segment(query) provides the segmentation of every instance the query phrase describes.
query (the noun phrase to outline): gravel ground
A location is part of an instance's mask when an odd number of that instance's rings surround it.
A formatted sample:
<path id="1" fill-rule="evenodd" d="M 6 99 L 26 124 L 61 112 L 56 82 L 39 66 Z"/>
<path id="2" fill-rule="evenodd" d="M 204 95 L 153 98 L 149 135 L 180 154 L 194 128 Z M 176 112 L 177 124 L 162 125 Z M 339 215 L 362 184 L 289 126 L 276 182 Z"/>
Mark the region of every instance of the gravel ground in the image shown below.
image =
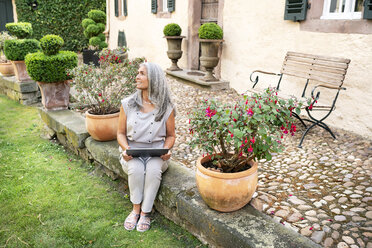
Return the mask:
<path id="1" fill-rule="evenodd" d="M 270 216 L 276 221 L 325 247 L 363 247 L 372 248 L 372 187 L 371 183 L 372 173 L 372 141 L 339 129 L 332 128 L 337 137 L 336 141 L 327 132 L 320 128 L 315 128 L 307 135 L 302 149 L 297 147 L 303 130 L 298 124 L 299 130 L 293 137 L 288 136 L 283 139 L 286 149 L 282 154 L 273 154 L 273 159 L 268 162 L 264 160 L 259 161 L 259 180 L 257 190 L 250 204 L 260 211 Z M 176 127 L 177 138 L 173 153 L 173 158 L 189 168 L 195 168 L 195 161 L 201 155 L 200 151 L 191 149 L 188 144 L 191 138 L 188 129 L 188 118 L 187 114 L 197 102 L 211 96 L 224 101 L 232 101 L 240 96 L 233 90 L 213 91 L 188 85 L 169 77 L 169 83 L 177 106 Z"/>

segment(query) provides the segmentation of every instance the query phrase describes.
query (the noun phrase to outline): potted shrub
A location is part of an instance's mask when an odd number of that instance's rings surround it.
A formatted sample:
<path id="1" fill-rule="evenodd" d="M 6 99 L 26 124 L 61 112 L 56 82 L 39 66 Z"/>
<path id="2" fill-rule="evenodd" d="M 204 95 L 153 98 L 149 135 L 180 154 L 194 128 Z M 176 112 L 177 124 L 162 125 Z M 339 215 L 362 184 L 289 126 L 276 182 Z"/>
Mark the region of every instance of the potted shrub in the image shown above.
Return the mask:
<path id="1" fill-rule="evenodd" d="M 190 131 L 193 135 L 191 143 L 192 147 L 199 147 L 206 153 L 198 160 L 197 165 L 196 180 L 198 189 L 205 203 L 213 209 L 224 212 L 236 211 L 248 203 L 256 189 L 257 183 L 257 160 L 263 159 L 271 160 L 271 153 L 276 153 L 284 150 L 281 141 L 283 134 L 289 133 L 293 134 L 296 130 L 292 113 L 294 111 L 299 114 L 302 103 L 298 102 L 294 99 L 284 100 L 278 98 L 275 89 L 268 89 L 261 94 L 241 97 L 239 101 L 227 105 L 214 100 L 206 100 L 199 105 L 191 112 L 190 125 Z"/>
<path id="2" fill-rule="evenodd" d="M 171 67 L 167 69 L 171 71 L 176 71 L 181 70 L 183 70 L 178 67 L 177 63 L 178 61 L 182 56 L 182 49 L 181 51 L 182 39 L 186 37 L 185 36 L 181 36 L 182 29 L 181 28 L 178 24 L 174 23 L 170 23 L 165 26 L 163 30 L 164 36 L 167 40 L 168 48 L 167 54 L 169 59 L 171 59 L 172 63 Z"/>
<path id="3" fill-rule="evenodd" d="M 69 89 L 70 89 L 68 80 L 72 78 L 67 73 L 67 69 L 72 69 L 77 66 L 78 61 L 76 53 L 69 51 L 58 51 L 63 46 L 64 42 L 60 36 L 54 35 L 45 35 L 40 41 L 42 52 L 33 53 L 26 55 L 25 61 L 28 73 L 32 79 L 36 81 L 40 89 L 42 97 L 42 105 L 48 110 L 56 110 L 67 109 L 69 104 Z"/>
<path id="4" fill-rule="evenodd" d="M 31 79 L 26 70 L 26 66 L 24 61 L 26 54 L 36 52 L 40 49 L 39 41 L 35 39 L 25 39 L 32 35 L 32 27 L 31 23 L 20 22 L 18 23 L 10 23 L 6 24 L 6 27 L 11 34 L 12 35 L 17 37 L 17 39 L 6 40 L 4 43 L 4 52 L 7 59 L 11 60 L 15 73 L 17 80 L 22 81 L 27 81 Z"/>
<path id="5" fill-rule="evenodd" d="M 13 66 L 10 61 L 6 59 L 4 52 L 4 46 L 5 40 L 15 39 L 13 37 L 8 34 L 8 32 L 4 31 L 0 33 L 0 73 L 4 76 L 9 77 L 7 76 L 12 76 L 14 75 L 14 71 Z"/>
<path id="6" fill-rule="evenodd" d="M 220 26 L 214 23 L 205 23 L 198 29 L 199 40 L 201 44 L 201 53 L 200 62 L 201 66 L 205 67 L 207 74 L 201 79 L 206 82 L 215 81 L 219 81 L 213 75 L 213 70 L 217 65 L 219 61 L 218 52 L 220 45 L 223 41 L 223 32 Z"/>
<path id="7" fill-rule="evenodd" d="M 107 141 L 116 139 L 116 137 L 121 100 L 126 96 L 135 92 L 136 88 L 135 80 L 139 66 L 145 59 L 137 58 L 133 60 L 126 60 L 120 63 L 115 63 L 116 58 L 107 57 L 98 69 L 93 65 L 88 65 L 84 64 L 71 70 L 70 73 L 73 77 L 73 84 L 78 94 L 77 100 L 78 108 L 87 109 L 85 113 L 86 129 L 93 139 L 100 141 Z"/>
<path id="8" fill-rule="evenodd" d="M 83 50 L 83 62 L 86 64 L 92 63 L 97 66 L 99 65 L 98 60 L 99 58 L 97 52 L 98 52 L 109 45 L 105 42 L 106 38 L 104 34 L 106 19 L 106 15 L 103 11 L 99 10 L 92 10 L 88 12 L 88 18 L 82 20 L 82 25 L 84 29 L 84 36 L 89 39 L 89 45 L 88 49 Z"/>

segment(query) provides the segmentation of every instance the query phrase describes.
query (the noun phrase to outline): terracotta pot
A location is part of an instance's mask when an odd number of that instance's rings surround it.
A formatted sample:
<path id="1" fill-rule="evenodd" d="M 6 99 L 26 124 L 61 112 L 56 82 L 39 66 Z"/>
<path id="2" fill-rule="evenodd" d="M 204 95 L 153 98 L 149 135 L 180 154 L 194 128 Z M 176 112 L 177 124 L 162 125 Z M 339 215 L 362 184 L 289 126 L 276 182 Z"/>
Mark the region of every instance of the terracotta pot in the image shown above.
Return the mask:
<path id="1" fill-rule="evenodd" d="M 200 39 L 201 47 L 201 53 L 200 62 L 201 66 L 205 67 L 207 73 L 206 74 L 201 80 L 208 82 L 215 81 L 219 81 L 213 75 L 213 70 L 218 64 L 219 60 L 218 53 L 220 45 L 223 41 L 224 40 L 216 40 Z"/>
<path id="2" fill-rule="evenodd" d="M 211 208 L 221 212 L 230 212 L 235 211 L 245 206 L 251 199 L 257 187 L 258 178 L 257 171 L 257 162 L 251 161 L 251 168 L 245 171 L 234 173 L 224 173 L 212 171 L 205 168 L 202 164 L 210 160 L 207 156 L 203 158 L 199 158 L 197 162 L 196 181 L 199 192 L 206 204 Z"/>
<path id="3" fill-rule="evenodd" d="M 12 62 L 7 62 L 5 63 L 0 63 L 0 72 L 3 76 L 7 77 L 12 76 L 14 76 L 14 69 L 12 64 L 10 63 Z"/>
<path id="4" fill-rule="evenodd" d="M 103 115 L 95 115 L 91 114 L 90 115 L 89 110 L 85 113 L 86 115 L 86 128 L 88 132 L 92 137 L 94 139 L 98 141 L 108 141 L 116 139 L 117 135 L 118 124 L 119 118 L 119 111 L 118 113 Z"/>
<path id="5" fill-rule="evenodd" d="M 63 81 L 59 82 L 51 83 L 37 82 L 37 83 L 40 89 L 42 98 L 42 103 L 44 107 L 48 110 L 60 110 L 67 109 L 69 105 L 69 93 L 70 89 L 69 82 L 67 81 Z"/>
<path id="6" fill-rule="evenodd" d="M 177 63 L 178 61 L 182 56 L 182 49 L 181 51 L 182 39 L 186 37 L 184 36 L 165 36 L 163 37 L 167 39 L 168 49 L 167 54 L 169 59 L 171 59 L 172 63 L 171 67 L 166 70 L 175 71 L 177 71 L 182 70 L 182 69 L 178 67 Z"/>
<path id="7" fill-rule="evenodd" d="M 13 65 L 14 70 L 15 74 L 17 80 L 22 82 L 23 81 L 28 81 L 32 80 L 28 74 L 26 68 L 25 62 L 23 61 L 11 61 L 11 62 Z"/>

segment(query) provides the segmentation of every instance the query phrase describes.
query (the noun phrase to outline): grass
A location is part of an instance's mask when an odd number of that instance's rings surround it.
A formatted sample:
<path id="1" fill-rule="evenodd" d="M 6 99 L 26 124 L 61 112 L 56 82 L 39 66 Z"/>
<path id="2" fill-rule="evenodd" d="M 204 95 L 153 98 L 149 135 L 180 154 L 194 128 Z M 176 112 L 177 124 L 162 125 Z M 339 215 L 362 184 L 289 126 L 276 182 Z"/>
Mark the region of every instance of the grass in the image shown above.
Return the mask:
<path id="1" fill-rule="evenodd" d="M 91 174 L 92 167 L 79 158 L 65 151 L 62 146 L 40 138 L 43 125 L 35 108 L 23 106 L 0 95 L 0 247 L 169 247 L 202 247 L 201 243 L 193 236 L 178 226 L 156 213 L 150 231 L 143 233 L 135 231 L 128 232 L 122 226 L 125 218 L 131 210 L 131 202 L 116 190 L 106 177 L 98 177 Z"/>

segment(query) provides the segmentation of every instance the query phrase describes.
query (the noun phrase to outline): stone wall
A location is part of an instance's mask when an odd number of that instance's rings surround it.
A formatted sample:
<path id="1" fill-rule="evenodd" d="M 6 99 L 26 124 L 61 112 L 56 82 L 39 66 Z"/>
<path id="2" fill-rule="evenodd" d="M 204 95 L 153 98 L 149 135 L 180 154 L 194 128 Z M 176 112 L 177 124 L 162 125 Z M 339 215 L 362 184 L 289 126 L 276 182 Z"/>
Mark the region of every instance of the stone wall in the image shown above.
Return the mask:
<path id="1" fill-rule="evenodd" d="M 19 102 L 24 105 L 28 105 L 40 102 L 41 96 L 39 89 L 35 81 L 30 80 L 30 81 L 23 82 L 17 81 L 17 79 L 13 76 L 9 77 L 5 77 L 0 75 L 0 93 L 6 95 L 10 98 Z"/>

